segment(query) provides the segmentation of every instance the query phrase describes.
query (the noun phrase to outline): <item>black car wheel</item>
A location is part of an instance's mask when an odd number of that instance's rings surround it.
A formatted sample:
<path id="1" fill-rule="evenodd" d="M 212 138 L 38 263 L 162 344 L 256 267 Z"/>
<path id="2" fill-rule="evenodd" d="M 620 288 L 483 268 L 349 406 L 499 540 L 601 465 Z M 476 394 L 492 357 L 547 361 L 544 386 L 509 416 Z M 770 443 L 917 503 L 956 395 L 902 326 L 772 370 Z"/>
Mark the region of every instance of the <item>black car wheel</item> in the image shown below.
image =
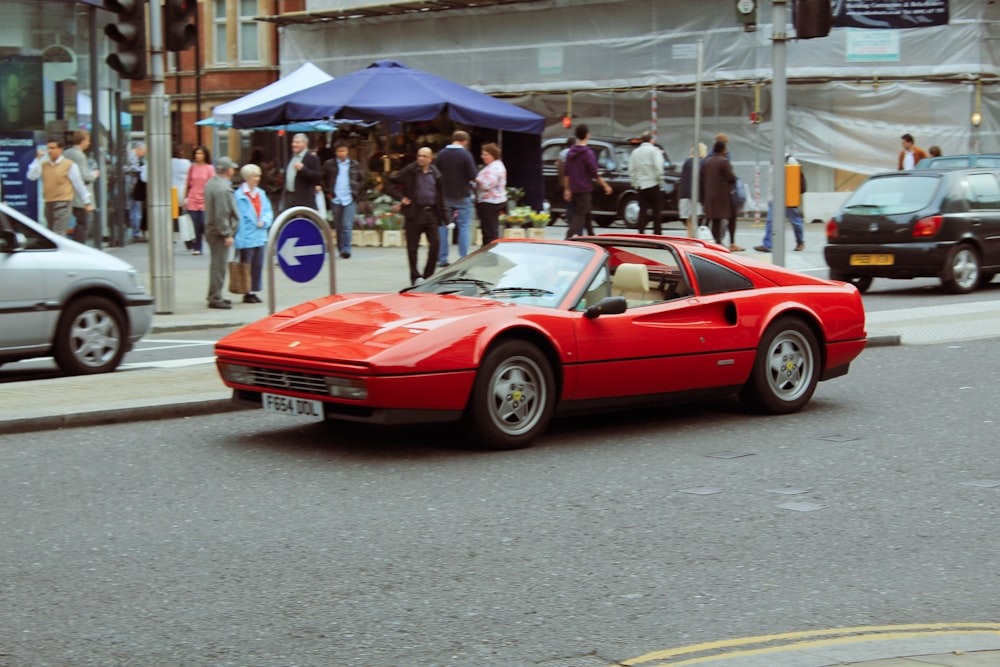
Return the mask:
<path id="1" fill-rule="evenodd" d="M 56 338 L 53 345 L 54 357 L 59 367 L 66 373 L 75 375 L 103 373 L 113 371 L 120 363 L 126 351 L 127 345 L 125 315 L 118 306 L 103 297 L 91 296 L 72 301 L 63 313 L 56 331 Z"/>
<path id="2" fill-rule="evenodd" d="M 552 416 L 556 397 L 554 376 L 548 360 L 536 346 L 520 340 L 508 340 L 492 348 L 484 358 L 474 384 L 464 419 L 465 428 L 477 446 L 488 449 L 503 450 L 527 447 L 545 430 Z"/>
<path id="3" fill-rule="evenodd" d="M 762 338 L 750 377 L 740 394 L 741 399 L 754 410 L 777 414 L 785 414 L 798 411 L 808 403 L 815 389 L 820 374 L 818 347 L 815 334 L 803 321 L 791 317 L 782 317 L 770 325 Z"/>
<path id="4" fill-rule="evenodd" d="M 949 253 L 941 278 L 944 288 L 952 293 L 963 294 L 974 291 L 979 285 L 980 277 L 980 267 L 978 254 L 974 248 L 965 244 L 954 246 Z"/>
<path id="5" fill-rule="evenodd" d="M 857 288 L 860 293 L 865 293 L 871 286 L 873 278 L 869 276 L 852 276 L 845 274 L 830 272 L 830 279 L 852 284 Z"/>
<path id="6" fill-rule="evenodd" d="M 640 215 L 640 207 L 637 194 L 626 194 L 623 197 L 619 207 L 619 216 L 627 228 L 632 229 L 638 228 Z"/>

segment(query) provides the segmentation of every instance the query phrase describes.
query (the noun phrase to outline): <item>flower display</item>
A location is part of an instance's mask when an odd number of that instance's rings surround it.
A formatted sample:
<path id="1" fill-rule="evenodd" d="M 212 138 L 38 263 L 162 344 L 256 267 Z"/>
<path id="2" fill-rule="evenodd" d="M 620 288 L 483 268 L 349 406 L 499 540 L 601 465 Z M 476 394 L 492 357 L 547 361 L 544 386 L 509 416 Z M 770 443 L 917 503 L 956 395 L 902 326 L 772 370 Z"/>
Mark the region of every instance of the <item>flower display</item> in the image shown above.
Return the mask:
<path id="1" fill-rule="evenodd" d="M 550 214 L 536 212 L 529 206 L 519 206 L 512 209 L 505 214 L 501 214 L 500 219 L 501 224 L 508 227 L 520 226 L 525 227 L 543 227 L 547 226 L 550 220 Z"/>

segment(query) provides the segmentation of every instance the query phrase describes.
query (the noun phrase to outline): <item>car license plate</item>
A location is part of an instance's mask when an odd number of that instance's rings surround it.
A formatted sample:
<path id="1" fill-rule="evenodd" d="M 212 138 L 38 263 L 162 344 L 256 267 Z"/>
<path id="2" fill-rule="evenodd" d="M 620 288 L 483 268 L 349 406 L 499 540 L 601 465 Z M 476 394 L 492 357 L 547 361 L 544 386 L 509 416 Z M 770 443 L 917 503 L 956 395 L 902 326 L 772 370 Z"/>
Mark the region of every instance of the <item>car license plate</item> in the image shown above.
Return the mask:
<path id="1" fill-rule="evenodd" d="M 894 254 L 854 254 L 850 256 L 850 266 L 889 266 L 894 264 Z"/>
<path id="2" fill-rule="evenodd" d="M 273 413 L 302 418 L 314 421 L 323 421 L 324 415 L 323 402 L 316 400 L 288 397 L 266 393 L 262 393 L 263 411 Z"/>

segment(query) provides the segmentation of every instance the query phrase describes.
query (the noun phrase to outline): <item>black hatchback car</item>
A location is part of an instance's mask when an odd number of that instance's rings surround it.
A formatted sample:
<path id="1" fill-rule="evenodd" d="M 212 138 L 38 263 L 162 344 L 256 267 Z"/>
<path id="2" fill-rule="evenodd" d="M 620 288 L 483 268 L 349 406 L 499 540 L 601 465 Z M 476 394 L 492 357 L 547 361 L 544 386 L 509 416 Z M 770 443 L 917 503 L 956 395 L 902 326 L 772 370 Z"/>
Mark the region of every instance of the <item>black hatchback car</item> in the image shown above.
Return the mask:
<path id="1" fill-rule="evenodd" d="M 593 194 L 592 212 L 594 220 L 601 226 L 611 226 L 617 219 L 621 219 L 627 228 L 637 228 L 639 216 L 638 192 L 631 185 L 628 173 L 628 164 L 632 151 L 640 144 L 639 140 L 608 139 L 591 137 L 587 144 L 595 154 L 601 176 L 613 189 L 609 196 L 596 187 Z M 559 183 L 557 163 L 560 152 L 566 147 L 566 138 L 556 138 L 543 141 L 542 155 L 545 198 L 553 220 L 565 215 L 564 187 Z M 665 157 L 665 177 L 661 188 L 663 192 L 661 219 L 665 221 L 678 220 L 678 185 L 680 178 L 677 168 L 670 162 L 665 150 L 660 147 Z"/>
<path id="2" fill-rule="evenodd" d="M 942 170 L 928 169 L 886 173 L 870 177 L 848 199 L 827 225 L 827 245 L 823 251 L 833 279 L 854 283 L 863 293 L 876 277 L 903 279 L 919 277 L 939 277 L 946 289 L 954 293 L 968 293 L 989 282 L 1000 269 L 1000 170 L 971 168 Z"/>

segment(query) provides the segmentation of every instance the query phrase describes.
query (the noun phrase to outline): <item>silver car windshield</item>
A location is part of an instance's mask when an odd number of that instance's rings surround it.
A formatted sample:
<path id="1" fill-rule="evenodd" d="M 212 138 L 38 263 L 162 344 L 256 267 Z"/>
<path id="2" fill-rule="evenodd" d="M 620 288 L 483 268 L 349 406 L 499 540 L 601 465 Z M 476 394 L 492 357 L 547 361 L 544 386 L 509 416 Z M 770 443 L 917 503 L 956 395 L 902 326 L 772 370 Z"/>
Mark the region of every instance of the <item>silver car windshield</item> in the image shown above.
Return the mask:
<path id="1" fill-rule="evenodd" d="M 911 213 L 924 209 L 933 199 L 941 181 L 938 177 L 909 174 L 883 178 L 873 178 L 863 183 L 848 199 L 844 205 L 844 211 L 853 214 L 869 214 L 889 215 Z"/>
<path id="2" fill-rule="evenodd" d="M 597 251 L 587 247 L 556 244 L 522 242 L 494 243 L 440 271 L 420 285 L 408 289 L 407 292 L 431 292 L 441 294 L 454 294 L 515 301 L 519 304 L 556 307 L 562 302 L 569 290 L 577 284 L 579 276 Z"/>

